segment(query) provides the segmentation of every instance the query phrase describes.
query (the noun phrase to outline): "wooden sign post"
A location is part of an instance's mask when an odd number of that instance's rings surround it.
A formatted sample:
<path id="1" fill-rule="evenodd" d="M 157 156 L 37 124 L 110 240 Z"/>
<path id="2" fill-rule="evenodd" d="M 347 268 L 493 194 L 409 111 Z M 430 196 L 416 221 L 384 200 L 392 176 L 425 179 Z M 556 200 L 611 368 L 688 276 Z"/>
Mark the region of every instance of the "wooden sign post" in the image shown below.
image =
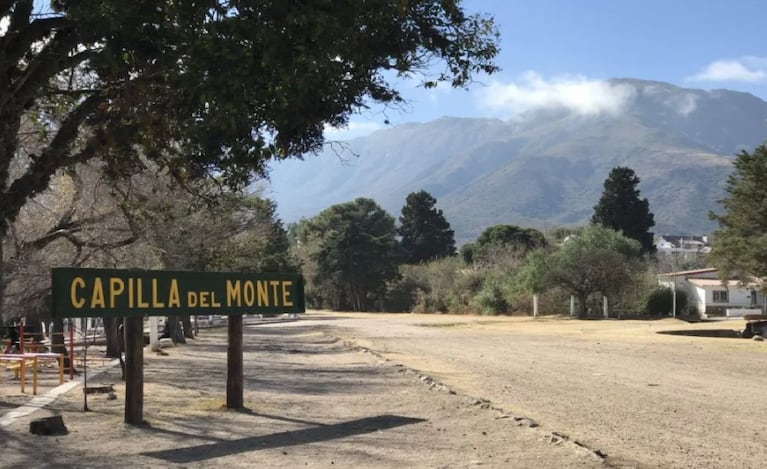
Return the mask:
<path id="1" fill-rule="evenodd" d="M 125 350 L 125 370 L 126 392 L 125 401 L 124 422 L 128 424 L 139 425 L 143 423 L 143 345 L 143 316 L 130 316 L 124 318 Z"/>
<path id="2" fill-rule="evenodd" d="M 240 409 L 244 407 L 243 393 L 243 316 L 240 314 L 229 316 L 228 320 L 227 375 L 227 388 L 226 407 L 230 409 Z"/>
<path id="3" fill-rule="evenodd" d="M 143 424 L 143 349 L 144 343 L 143 316 L 202 315 L 218 314 L 229 315 L 228 332 L 226 402 L 228 408 L 243 408 L 243 314 L 261 314 L 300 313 L 305 311 L 303 281 L 299 273 L 244 273 L 156 271 L 101 269 L 53 268 L 52 276 L 53 317 L 69 318 L 90 317 L 125 317 L 126 379 L 125 424 Z"/>

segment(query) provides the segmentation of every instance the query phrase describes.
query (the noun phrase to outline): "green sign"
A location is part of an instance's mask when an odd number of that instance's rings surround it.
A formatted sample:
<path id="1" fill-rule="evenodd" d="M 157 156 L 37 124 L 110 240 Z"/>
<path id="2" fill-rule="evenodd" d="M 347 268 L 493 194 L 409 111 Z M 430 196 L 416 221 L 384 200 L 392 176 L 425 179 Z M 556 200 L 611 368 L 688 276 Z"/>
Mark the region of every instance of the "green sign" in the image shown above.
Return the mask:
<path id="1" fill-rule="evenodd" d="M 53 268 L 52 275 L 53 317 L 75 317 L 145 315 L 159 316 L 201 314 L 259 314 L 296 313 L 305 311 L 303 280 L 299 274 L 274 273 L 235 273 L 98 269 L 70 268 Z"/>

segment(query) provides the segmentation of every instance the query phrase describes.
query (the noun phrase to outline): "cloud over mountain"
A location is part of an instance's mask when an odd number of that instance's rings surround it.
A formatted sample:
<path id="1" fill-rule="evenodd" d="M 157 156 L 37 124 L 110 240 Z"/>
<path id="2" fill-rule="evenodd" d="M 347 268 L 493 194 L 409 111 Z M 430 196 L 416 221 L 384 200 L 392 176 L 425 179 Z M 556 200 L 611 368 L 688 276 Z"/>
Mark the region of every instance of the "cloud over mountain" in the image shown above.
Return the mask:
<path id="1" fill-rule="evenodd" d="M 602 80 L 596 80 L 581 76 L 563 76 L 546 79 L 536 72 L 530 71 L 511 83 L 493 82 L 480 92 L 479 106 L 497 114 L 511 115 L 530 110 L 564 108 L 582 115 L 617 114 L 624 110 L 634 97 L 635 89 L 629 85 Z"/>
<path id="2" fill-rule="evenodd" d="M 688 82 L 736 82 L 757 83 L 767 81 L 767 58 L 749 56 L 737 59 L 719 60 L 711 63 L 698 73 L 687 78 Z"/>

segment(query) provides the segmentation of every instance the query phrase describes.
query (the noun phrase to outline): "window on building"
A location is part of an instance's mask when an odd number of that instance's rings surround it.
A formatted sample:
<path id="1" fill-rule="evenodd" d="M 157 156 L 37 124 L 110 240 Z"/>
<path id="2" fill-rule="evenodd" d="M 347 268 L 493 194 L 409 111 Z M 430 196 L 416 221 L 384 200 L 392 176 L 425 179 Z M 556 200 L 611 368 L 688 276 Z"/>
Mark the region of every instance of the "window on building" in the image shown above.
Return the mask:
<path id="1" fill-rule="evenodd" d="M 728 291 L 726 290 L 714 290 L 713 293 L 713 302 L 718 303 L 728 303 Z"/>

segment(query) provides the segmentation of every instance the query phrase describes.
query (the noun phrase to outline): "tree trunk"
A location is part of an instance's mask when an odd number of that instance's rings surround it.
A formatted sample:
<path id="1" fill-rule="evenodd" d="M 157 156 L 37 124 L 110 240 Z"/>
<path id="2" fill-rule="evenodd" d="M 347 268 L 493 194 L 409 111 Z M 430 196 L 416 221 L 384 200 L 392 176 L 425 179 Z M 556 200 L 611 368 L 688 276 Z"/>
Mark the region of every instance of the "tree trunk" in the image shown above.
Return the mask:
<path id="1" fill-rule="evenodd" d="M 122 320 L 114 317 L 103 317 L 104 331 L 106 338 L 106 356 L 112 358 L 116 358 L 120 357 L 121 350 L 120 347 L 120 339 L 118 336 L 118 327 Z"/>
<path id="2" fill-rule="evenodd" d="M 178 316 L 168 316 L 167 321 L 167 325 L 169 336 L 174 343 L 186 343 L 179 318 Z"/>
<path id="3" fill-rule="evenodd" d="M 187 315 L 182 317 L 183 331 L 183 337 L 186 339 L 194 339 L 194 331 L 192 325 L 191 316 Z"/>
<path id="4" fill-rule="evenodd" d="M 4 290 L 5 292 L 4 274 L 5 266 L 4 261 L 4 257 L 3 244 L 6 236 L 6 226 L 4 220 L 0 219 L 0 324 L 5 319 L 4 314 Z M 0 181 L 0 186 L 2 186 L 4 182 Z"/>
<path id="5" fill-rule="evenodd" d="M 70 356 L 66 347 L 66 339 L 64 333 L 64 320 L 61 318 L 54 318 L 50 335 L 52 353 L 64 354 L 64 365 L 65 369 L 70 369 Z"/>
<path id="6" fill-rule="evenodd" d="M 579 306 L 580 311 L 579 314 L 580 317 L 585 317 L 586 315 L 586 308 L 587 304 L 588 294 L 580 293 L 577 294 L 577 295 Z"/>

